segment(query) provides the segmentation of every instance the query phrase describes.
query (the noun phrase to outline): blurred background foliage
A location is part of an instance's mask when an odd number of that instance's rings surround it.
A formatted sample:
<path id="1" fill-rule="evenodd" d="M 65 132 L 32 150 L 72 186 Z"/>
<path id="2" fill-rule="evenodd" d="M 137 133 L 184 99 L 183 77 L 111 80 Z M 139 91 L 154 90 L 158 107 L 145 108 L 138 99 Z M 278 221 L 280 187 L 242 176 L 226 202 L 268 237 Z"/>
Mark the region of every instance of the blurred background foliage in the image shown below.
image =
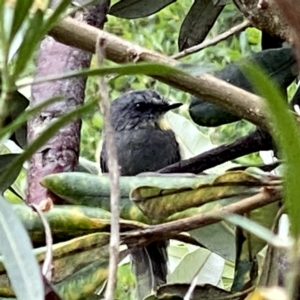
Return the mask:
<path id="1" fill-rule="evenodd" d="M 181 24 L 190 6 L 190 1 L 178 1 L 168 6 L 159 12 L 149 17 L 131 20 L 118 18 L 108 15 L 108 20 L 105 29 L 110 32 L 140 45 L 146 48 L 160 52 L 170 56 L 178 52 L 178 47 L 177 42 Z M 260 42 L 261 36 L 261 32 L 255 28 L 248 28 L 248 29 L 227 39 L 214 46 L 209 47 L 197 53 L 193 54 L 181 59 L 181 62 L 199 65 L 200 73 L 201 70 L 210 72 L 221 69 L 228 63 L 238 60 L 252 52 L 256 52 L 261 50 Z M 155 89 L 171 101 L 178 101 L 187 104 L 181 107 L 180 112 L 185 117 L 189 118 L 187 109 L 190 99 L 190 95 L 145 76 L 125 76 L 117 78 L 109 78 L 110 94 L 110 99 L 113 100 L 126 91 L 133 89 L 139 90 L 140 89 L 151 88 Z M 99 112 L 96 112 L 83 119 L 81 146 L 81 155 L 91 160 L 95 160 L 95 151 L 100 138 L 103 124 L 102 118 Z M 244 119 L 235 123 L 221 126 L 217 128 L 210 128 L 198 127 L 202 132 L 210 135 L 211 140 L 215 144 L 220 144 L 234 141 L 237 138 L 243 136 L 255 127 Z M 244 20 L 243 15 L 237 10 L 233 4 L 229 4 L 224 9 L 214 25 L 207 38 L 208 39 L 212 38 L 238 24 Z M 89 77 L 86 91 L 86 100 L 97 97 L 98 85 L 96 77 Z M 261 161 L 258 154 L 252 154 L 246 157 L 249 163 L 260 163 Z M 112 65 L 114 62 L 106 61 L 106 65 Z M 93 65 L 96 66 L 95 59 Z"/>

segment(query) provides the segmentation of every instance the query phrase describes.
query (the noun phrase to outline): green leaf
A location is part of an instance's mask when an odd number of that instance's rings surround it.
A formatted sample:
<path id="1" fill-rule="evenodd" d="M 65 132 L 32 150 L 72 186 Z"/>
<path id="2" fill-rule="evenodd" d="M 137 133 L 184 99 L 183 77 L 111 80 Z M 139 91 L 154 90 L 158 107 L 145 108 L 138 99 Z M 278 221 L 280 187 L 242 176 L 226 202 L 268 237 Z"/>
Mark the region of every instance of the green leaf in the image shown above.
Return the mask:
<path id="1" fill-rule="evenodd" d="M 59 4 L 52 13 L 46 20 L 43 25 L 43 27 L 40 33 L 40 38 L 42 38 L 55 24 L 59 19 L 61 17 L 62 17 L 64 12 L 65 12 L 72 1 L 73 0 L 63 0 L 59 2 Z"/>
<path id="2" fill-rule="evenodd" d="M 14 9 L 14 13 L 12 25 L 10 35 L 9 40 L 10 44 L 19 30 L 30 13 L 29 10 L 32 5 L 33 1 L 34 0 L 19 0 L 15 2 L 17 3 L 16 4 Z"/>
<path id="3" fill-rule="evenodd" d="M 179 37 L 178 42 L 179 50 L 181 51 L 185 49 L 198 44 L 202 42 L 205 38 L 217 19 L 222 10 L 223 10 L 224 6 L 214 6 L 213 1 L 211 0 L 195 0 L 192 6 L 186 16 L 184 20 L 180 29 Z"/>
<path id="4" fill-rule="evenodd" d="M 198 277 L 197 284 L 208 284 L 217 285 L 221 279 L 225 262 L 224 259 L 208 250 L 203 248 L 200 248 L 196 250 L 185 255 L 176 268 L 168 277 L 168 283 L 190 283 L 197 274 Z"/>
<path id="5" fill-rule="evenodd" d="M 85 69 L 78 71 L 70 71 L 63 74 L 58 74 L 39 78 L 33 81 L 29 81 L 28 83 L 17 84 L 18 89 L 25 86 L 30 85 L 60 80 L 67 79 L 80 76 L 103 76 L 112 74 L 127 75 L 135 75 L 139 74 L 150 75 L 161 75 L 174 74 L 175 71 L 177 75 L 178 74 L 187 74 L 181 70 L 174 67 L 159 63 L 143 63 L 135 64 L 132 63 L 128 64 L 123 64 L 122 66 L 106 67 L 91 69 Z"/>
<path id="6" fill-rule="evenodd" d="M 13 67 L 13 74 L 15 78 L 22 72 L 23 72 L 27 64 L 35 50 L 38 45 L 38 41 L 40 40 L 40 37 L 37 29 L 40 29 L 43 23 L 43 13 L 41 10 L 37 10 L 29 20 L 29 24 L 27 30 L 24 35 L 24 41 L 26 41 L 26 43 L 22 43 L 20 46 L 18 53 L 17 58 Z"/>
<path id="7" fill-rule="evenodd" d="M 209 136 L 204 135 L 193 123 L 186 118 L 170 111 L 165 116 L 166 121 L 168 122 L 171 128 L 175 133 L 176 139 L 179 145 L 180 149 L 180 155 L 181 159 L 188 159 L 197 155 L 203 152 L 210 150 L 215 147 L 211 142 Z"/>
<path id="8" fill-rule="evenodd" d="M 15 167 L 17 168 L 12 169 L 9 175 L 0 182 L 0 193 L 3 194 L 6 189 L 15 181 L 19 174 L 22 168 L 22 165 L 19 165 Z M 21 154 L 10 153 L 12 154 L 6 154 L 0 155 L 0 173 L 3 173 L 7 168 L 11 161 L 18 157 Z"/>
<path id="9" fill-rule="evenodd" d="M 228 172 L 218 177 L 205 175 L 192 177 L 192 178 L 180 176 L 175 177 L 169 176 L 161 177 L 159 182 L 154 182 L 150 185 L 140 186 L 132 190 L 130 197 L 146 216 L 153 219 L 166 218 L 174 214 L 192 207 L 197 207 L 213 201 L 236 196 L 243 198 L 247 195 L 252 195 L 258 193 L 261 186 L 265 184 L 260 179 L 242 171 Z"/>
<path id="10" fill-rule="evenodd" d="M 256 90 L 266 99 L 267 108 L 269 111 L 270 128 L 282 152 L 283 157 L 286 161 L 286 166 L 283 183 L 285 191 L 285 195 L 284 199 L 286 204 L 291 223 L 291 232 L 295 237 L 299 237 L 300 231 L 299 214 L 300 216 L 300 191 L 299 187 L 300 169 L 300 139 L 299 126 L 289 110 L 287 104 L 277 87 L 259 67 L 252 64 L 246 64 L 242 66 L 245 73 L 254 85 Z"/>
<path id="11" fill-rule="evenodd" d="M 291 244 L 273 233 L 272 231 L 249 219 L 245 217 L 239 215 L 231 214 L 225 214 L 221 216 L 226 220 L 235 225 L 240 227 L 253 234 L 267 242 L 267 243 L 276 247 L 286 248 L 290 246 Z"/>
<path id="12" fill-rule="evenodd" d="M 23 111 L 23 113 L 22 114 L 19 107 L 17 111 L 13 111 L 11 114 L 11 121 L 13 121 L 0 130 L 0 139 L 1 139 L 8 134 L 11 134 L 15 132 L 16 136 L 16 139 L 20 140 L 22 138 L 22 131 L 20 131 L 24 126 L 28 119 L 35 115 L 46 107 L 53 103 L 60 101 L 63 99 L 60 95 L 59 97 L 54 97 L 47 100 L 40 104 L 36 105 L 36 106 Z M 22 106 L 25 106 L 23 102 Z"/>
<path id="13" fill-rule="evenodd" d="M 0 251 L 4 259 L 4 264 L 13 287 L 18 299 L 26 300 L 30 300 L 34 299 L 39 300 L 44 300 L 44 292 L 40 269 L 33 254 L 31 243 L 26 231 L 17 217 L 9 204 L 0 195 Z"/>
<path id="14" fill-rule="evenodd" d="M 131 19 L 149 16 L 161 10 L 172 3 L 176 2 L 176 0 L 150 0 L 152 1 L 144 0 L 121 0 L 115 4 L 110 8 L 109 13 L 110 14 L 114 16 L 122 18 Z"/>
<path id="15" fill-rule="evenodd" d="M 226 222 L 222 221 L 220 222 L 203 227 L 190 231 L 189 230 L 189 234 L 196 240 L 208 249 L 214 253 L 218 254 L 223 258 L 232 262 L 234 262 L 236 257 L 236 250 L 234 229 L 229 226 Z M 219 205 L 217 204 L 214 206 L 216 207 Z"/>

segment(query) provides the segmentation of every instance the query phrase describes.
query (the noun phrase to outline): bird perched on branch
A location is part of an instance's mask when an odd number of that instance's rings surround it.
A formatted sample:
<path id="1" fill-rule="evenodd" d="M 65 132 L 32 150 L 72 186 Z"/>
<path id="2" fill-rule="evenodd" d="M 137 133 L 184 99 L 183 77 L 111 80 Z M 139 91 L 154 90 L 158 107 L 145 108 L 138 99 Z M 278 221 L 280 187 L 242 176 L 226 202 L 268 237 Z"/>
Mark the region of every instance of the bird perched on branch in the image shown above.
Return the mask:
<path id="1" fill-rule="evenodd" d="M 180 107 L 181 103 L 170 104 L 156 92 L 151 90 L 136 91 L 128 92 L 112 102 L 111 109 L 111 120 L 114 131 L 115 142 L 117 149 L 118 163 L 121 168 L 121 175 L 126 176 L 133 176 L 143 172 L 153 172 L 179 161 L 180 157 L 179 147 L 175 138 L 175 133 L 171 130 L 166 128 L 164 122 L 164 114 L 170 110 Z M 131 253 L 132 259 L 132 268 L 136 278 L 138 299 L 142 299 L 156 289 L 157 286 L 166 283 L 167 269 L 167 241 L 153 242 L 146 247 L 134 249 Z M 101 154 L 100 161 L 102 172 L 108 172 L 107 163 L 107 156 L 104 138 L 103 148 Z"/>

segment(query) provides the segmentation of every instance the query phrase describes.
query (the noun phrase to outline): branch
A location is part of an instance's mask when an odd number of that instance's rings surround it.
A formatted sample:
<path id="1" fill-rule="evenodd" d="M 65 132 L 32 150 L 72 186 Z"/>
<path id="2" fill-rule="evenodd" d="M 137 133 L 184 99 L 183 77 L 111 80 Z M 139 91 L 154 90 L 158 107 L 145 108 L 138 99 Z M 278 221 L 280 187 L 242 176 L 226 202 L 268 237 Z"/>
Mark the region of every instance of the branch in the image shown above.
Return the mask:
<path id="1" fill-rule="evenodd" d="M 209 212 L 203 213 L 187 218 L 163 224 L 150 226 L 144 229 L 128 232 L 121 234 L 121 241 L 129 246 L 145 246 L 154 241 L 168 239 L 172 238 L 175 235 L 185 231 L 189 231 L 195 229 L 219 222 L 222 218 L 223 213 L 243 214 L 251 211 L 255 209 L 277 201 L 281 199 L 281 188 L 273 187 L 275 188 L 268 188 L 264 187 L 260 193 L 245 199 Z"/>
<path id="2" fill-rule="evenodd" d="M 63 201 L 49 192 L 43 187 L 40 184 L 41 179 L 48 174 L 74 170 L 78 163 L 81 121 L 78 118 L 62 128 L 38 151 L 34 154 L 30 160 L 28 170 L 28 176 L 27 203 L 34 203 L 38 204 L 45 199 L 51 198 L 55 204 L 61 203 Z M 83 103 L 86 80 L 86 78 L 82 77 L 80 78 L 70 78 L 64 81 L 58 80 L 52 82 L 48 82 L 32 86 L 32 99 L 30 105 L 36 105 L 44 102 L 48 99 L 60 95 L 64 96 L 64 101 L 57 102 L 48 106 L 40 112 L 28 122 L 28 141 L 32 143 L 48 125 L 52 121 L 79 105 Z M 63 73 L 69 70 L 75 70 L 89 67 L 92 56 L 92 54 L 60 43 L 49 37 L 45 37 L 41 44 L 38 55 L 36 72 L 35 77 L 42 77 L 51 74 L 58 74 Z M 106 13 L 109 5 L 108 0 L 99 4 L 94 5 L 83 11 L 79 11 L 75 14 L 75 18 L 82 20 L 82 23 L 87 22 L 95 26 L 102 26 L 106 20 Z M 55 6 L 59 1 L 57 0 L 52 3 Z"/>
<path id="3" fill-rule="evenodd" d="M 109 174 L 110 184 L 111 228 L 110 244 L 109 271 L 107 285 L 105 293 L 105 300 L 114 300 L 114 292 L 117 282 L 117 272 L 119 260 L 119 209 L 120 190 L 119 183 L 120 172 L 117 157 L 117 149 L 115 144 L 114 131 L 111 122 L 110 109 L 110 105 L 108 93 L 108 88 L 103 75 L 101 76 L 99 82 L 100 108 L 104 116 L 104 132 L 106 141 L 107 157 L 107 162 Z M 99 66 L 102 64 L 105 57 L 106 46 L 104 41 L 100 39 L 97 42 L 97 57 Z"/>
<path id="4" fill-rule="evenodd" d="M 269 125 L 267 121 L 267 112 L 264 105 L 264 100 L 257 96 L 236 87 L 211 75 L 205 74 L 199 75 L 195 77 L 191 75 L 173 72 L 174 74 L 155 76 L 152 77 L 169 85 L 201 98 L 204 97 L 207 101 L 219 106 L 224 109 L 232 112 L 238 116 L 251 122 L 268 131 Z M 70 18 L 64 18 L 56 27 L 51 30 L 50 34 L 57 40 L 65 44 L 95 53 L 96 40 L 100 38 L 106 41 L 106 58 L 118 63 L 137 62 L 144 61 L 161 63 L 173 66 L 179 64 L 176 60 L 134 44 L 114 35 L 79 22 Z"/>
<path id="5" fill-rule="evenodd" d="M 176 54 L 171 56 L 171 58 L 176 59 L 182 58 L 192 54 L 200 51 L 207 47 L 215 45 L 233 35 L 240 32 L 246 28 L 250 26 L 250 22 L 247 20 L 242 23 L 235 26 L 226 31 L 211 39 L 207 41 L 205 41 L 199 44 L 186 49 Z"/>
<path id="6" fill-rule="evenodd" d="M 198 174 L 206 170 L 226 162 L 237 158 L 246 155 L 256 152 L 266 150 L 273 150 L 273 142 L 271 136 L 260 129 L 256 129 L 255 131 L 244 137 L 238 139 L 232 143 L 227 145 L 222 145 L 211 150 L 202 153 L 196 156 L 189 159 L 183 160 L 176 163 L 168 166 L 158 171 L 160 173 L 191 173 Z"/>

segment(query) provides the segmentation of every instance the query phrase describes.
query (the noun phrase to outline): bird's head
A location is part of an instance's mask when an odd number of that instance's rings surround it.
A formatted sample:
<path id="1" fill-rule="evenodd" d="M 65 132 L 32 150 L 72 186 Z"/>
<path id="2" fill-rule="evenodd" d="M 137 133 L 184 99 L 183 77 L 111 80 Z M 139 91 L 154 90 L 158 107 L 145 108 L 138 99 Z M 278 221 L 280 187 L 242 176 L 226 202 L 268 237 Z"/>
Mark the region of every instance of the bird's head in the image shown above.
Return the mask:
<path id="1" fill-rule="evenodd" d="M 117 131 L 146 128 L 160 126 L 161 119 L 166 112 L 172 109 L 174 109 L 182 105 L 182 103 L 178 103 L 172 104 L 168 103 L 165 99 L 156 92 L 152 90 L 143 90 L 139 91 L 132 91 L 124 93 L 122 96 L 116 99 L 112 102 L 111 109 L 111 118 L 113 127 Z"/>

